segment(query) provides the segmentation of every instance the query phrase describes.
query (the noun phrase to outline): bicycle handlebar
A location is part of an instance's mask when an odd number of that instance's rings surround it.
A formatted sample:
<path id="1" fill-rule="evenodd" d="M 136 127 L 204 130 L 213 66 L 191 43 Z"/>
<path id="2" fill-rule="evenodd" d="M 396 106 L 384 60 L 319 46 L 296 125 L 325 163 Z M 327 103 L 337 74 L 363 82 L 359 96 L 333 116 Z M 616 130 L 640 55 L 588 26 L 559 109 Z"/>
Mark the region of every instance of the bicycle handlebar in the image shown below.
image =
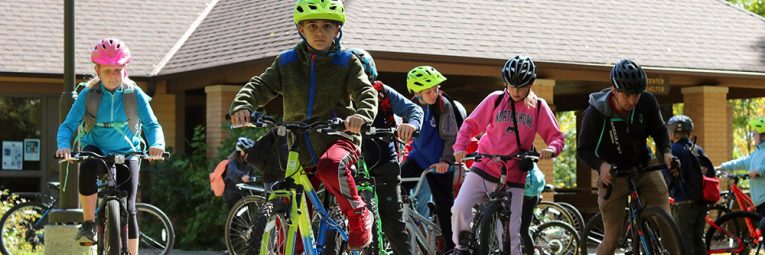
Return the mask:
<path id="1" fill-rule="evenodd" d="M 666 168 L 666 164 L 657 164 L 653 165 L 638 169 L 637 167 L 624 168 L 620 169 L 616 165 L 612 165 L 612 173 L 613 177 L 631 177 L 640 173 L 645 173 L 653 171 L 661 170 Z M 604 194 L 604 199 L 607 200 L 609 199 L 612 193 L 613 185 L 607 185 L 607 190 L 605 196 Z M 675 162 L 673 159 L 673 167 L 675 166 Z"/>
<path id="2" fill-rule="evenodd" d="M 523 160 L 528 159 L 534 162 L 538 162 L 540 158 L 539 152 L 529 151 L 524 151 L 511 155 L 496 155 L 492 154 L 472 153 L 466 155 L 461 161 L 475 160 L 479 160 L 485 158 L 500 160 L 504 161 L 513 159 L 514 160 Z"/>
<path id="3" fill-rule="evenodd" d="M 73 152 L 68 160 L 55 156 L 53 158 L 59 159 L 59 163 L 70 161 L 77 161 L 86 160 L 91 158 L 104 160 L 108 162 L 120 163 L 124 163 L 126 159 L 128 159 L 131 157 L 136 156 L 142 159 L 159 160 L 163 160 L 170 156 L 169 152 L 164 152 L 162 156 L 158 157 L 154 157 L 149 155 L 145 152 L 129 152 L 125 154 L 115 154 L 103 155 L 93 152 L 87 151 Z"/>

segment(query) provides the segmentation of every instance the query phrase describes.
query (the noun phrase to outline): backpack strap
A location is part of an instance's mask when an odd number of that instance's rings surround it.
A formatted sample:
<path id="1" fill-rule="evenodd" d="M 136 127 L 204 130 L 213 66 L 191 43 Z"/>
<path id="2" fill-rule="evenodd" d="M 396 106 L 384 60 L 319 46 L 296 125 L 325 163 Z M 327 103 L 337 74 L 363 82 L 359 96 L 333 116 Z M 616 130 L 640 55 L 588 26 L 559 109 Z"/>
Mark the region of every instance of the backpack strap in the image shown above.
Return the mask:
<path id="1" fill-rule="evenodd" d="M 495 100 L 494 104 L 494 108 L 496 111 L 496 109 L 502 101 L 504 97 L 506 92 L 503 89 L 503 93 Z"/>
<path id="2" fill-rule="evenodd" d="M 102 92 L 100 83 L 92 86 L 86 97 L 86 112 L 74 142 L 75 144 L 80 145 L 80 139 L 92 130 L 96 126 L 107 128 L 113 128 L 122 135 L 125 140 L 132 146 L 132 140 L 128 135 L 123 132 L 122 128 L 128 126 L 133 134 L 133 137 L 140 137 L 141 129 L 140 119 L 138 118 L 137 107 L 136 85 L 132 82 L 123 82 L 122 86 L 123 90 L 122 96 L 123 100 L 123 109 L 128 119 L 128 122 L 97 122 L 96 118 L 100 104 L 103 92 Z M 142 139 L 140 147 L 145 147 L 145 143 Z M 138 151 L 139 148 L 133 147 L 133 151 Z"/>

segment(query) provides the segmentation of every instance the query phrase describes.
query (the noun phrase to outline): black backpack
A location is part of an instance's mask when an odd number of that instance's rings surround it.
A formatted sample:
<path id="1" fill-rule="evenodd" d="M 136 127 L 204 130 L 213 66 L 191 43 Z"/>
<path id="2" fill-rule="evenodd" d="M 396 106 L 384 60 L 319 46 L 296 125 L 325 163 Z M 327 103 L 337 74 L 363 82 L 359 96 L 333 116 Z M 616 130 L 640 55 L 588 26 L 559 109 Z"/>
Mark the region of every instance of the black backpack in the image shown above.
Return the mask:
<path id="1" fill-rule="evenodd" d="M 442 91 L 441 95 L 448 100 L 451 104 L 457 124 L 458 129 L 460 128 L 466 118 L 467 118 L 467 114 L 466 110 L 463 105 L 459 102 L 453 99 L 447 94 L 443 92 Z"/>

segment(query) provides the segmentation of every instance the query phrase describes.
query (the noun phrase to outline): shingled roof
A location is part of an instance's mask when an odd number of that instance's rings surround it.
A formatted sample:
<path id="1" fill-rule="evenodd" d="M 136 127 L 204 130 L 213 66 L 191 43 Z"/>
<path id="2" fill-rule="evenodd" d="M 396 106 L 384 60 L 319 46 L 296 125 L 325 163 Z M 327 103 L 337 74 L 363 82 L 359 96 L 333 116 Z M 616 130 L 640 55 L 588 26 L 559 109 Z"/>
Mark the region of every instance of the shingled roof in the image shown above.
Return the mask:
<path id="1" fill-rule="evenodd" d="M 601 1 L 583 0 L 561 1 L 538 1 L 454 0 L 448 1 L 412 0 L 349 0 L 345 2 L 348 19 L 343 40 L 345 46 L 362 47 L 370 51 L 499 59 L 505 59 L 517 53 L 532 55 L 537 61 L 556 63 L 606 64 L 625 57 L 633 58 L 645 66 L 662 68 L 749 72 L 765 72 L 765 19 L 720 0 L 683 0 Z M 210 14 L 162 70 L 161 75 L 274 57 L 281 51 L 294 46 L 300 39 L 291 20 L 291 1 L 220 0 Z"/>
<path id="2" fill-rule="evenodd" d="M 135 57 L 130 66 L 129 73 L 134 76 L 149 76 L 153 69 L 178 41 L 200 15 L 211 0 L 139 0 L 119 1 L 77 0 L 75 9 L 76 23 L 75 48 L 76 72 L 80 74 L 88 74 L 93 72 L 89 57 L 89 49 L 102 37 L 117 37 L 125 41 Z M 64 1 L 40 0 L 24 0 L 22 1 L 0 1 L 0 68 L 0 72 L 20 73 L 63 74 L 63 53 Z"/>

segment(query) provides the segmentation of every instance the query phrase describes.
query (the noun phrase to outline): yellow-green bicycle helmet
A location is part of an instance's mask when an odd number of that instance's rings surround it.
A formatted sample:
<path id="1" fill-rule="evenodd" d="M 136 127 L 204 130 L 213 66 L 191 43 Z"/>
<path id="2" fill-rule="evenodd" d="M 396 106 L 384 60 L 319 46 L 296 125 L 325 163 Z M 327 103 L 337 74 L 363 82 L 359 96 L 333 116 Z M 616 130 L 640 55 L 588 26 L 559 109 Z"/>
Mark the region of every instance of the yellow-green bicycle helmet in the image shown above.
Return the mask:
<path id="1" fill-rule="evenodd" d="M 760 134 L 765 133 L 765 117 L 761 117 L 761 118 L 754 119 L 749 122 L 749 126 L 755 130 L 755 132 L 760 133 Z"/>
<path id="2" fill-rule="evenodd" d="M 308 20 L 328 20 L 337 21 L 341 23 L 345 23 L 346 18 L 343 4 L 341 0 L 298 0 L 295 5 L 293 12 L 294 23 L 297 24 L 301 21 Z"/>
<path id="3" fill-rule="evenodd" d="M 434 68 L 430 66 L 418 66 L 408 72 L 407 79 L 407 89 L 412 93 L 417 93 L 430 88 L 434 87 L 448 79 L 441 74 L 441 73 Z"/>

